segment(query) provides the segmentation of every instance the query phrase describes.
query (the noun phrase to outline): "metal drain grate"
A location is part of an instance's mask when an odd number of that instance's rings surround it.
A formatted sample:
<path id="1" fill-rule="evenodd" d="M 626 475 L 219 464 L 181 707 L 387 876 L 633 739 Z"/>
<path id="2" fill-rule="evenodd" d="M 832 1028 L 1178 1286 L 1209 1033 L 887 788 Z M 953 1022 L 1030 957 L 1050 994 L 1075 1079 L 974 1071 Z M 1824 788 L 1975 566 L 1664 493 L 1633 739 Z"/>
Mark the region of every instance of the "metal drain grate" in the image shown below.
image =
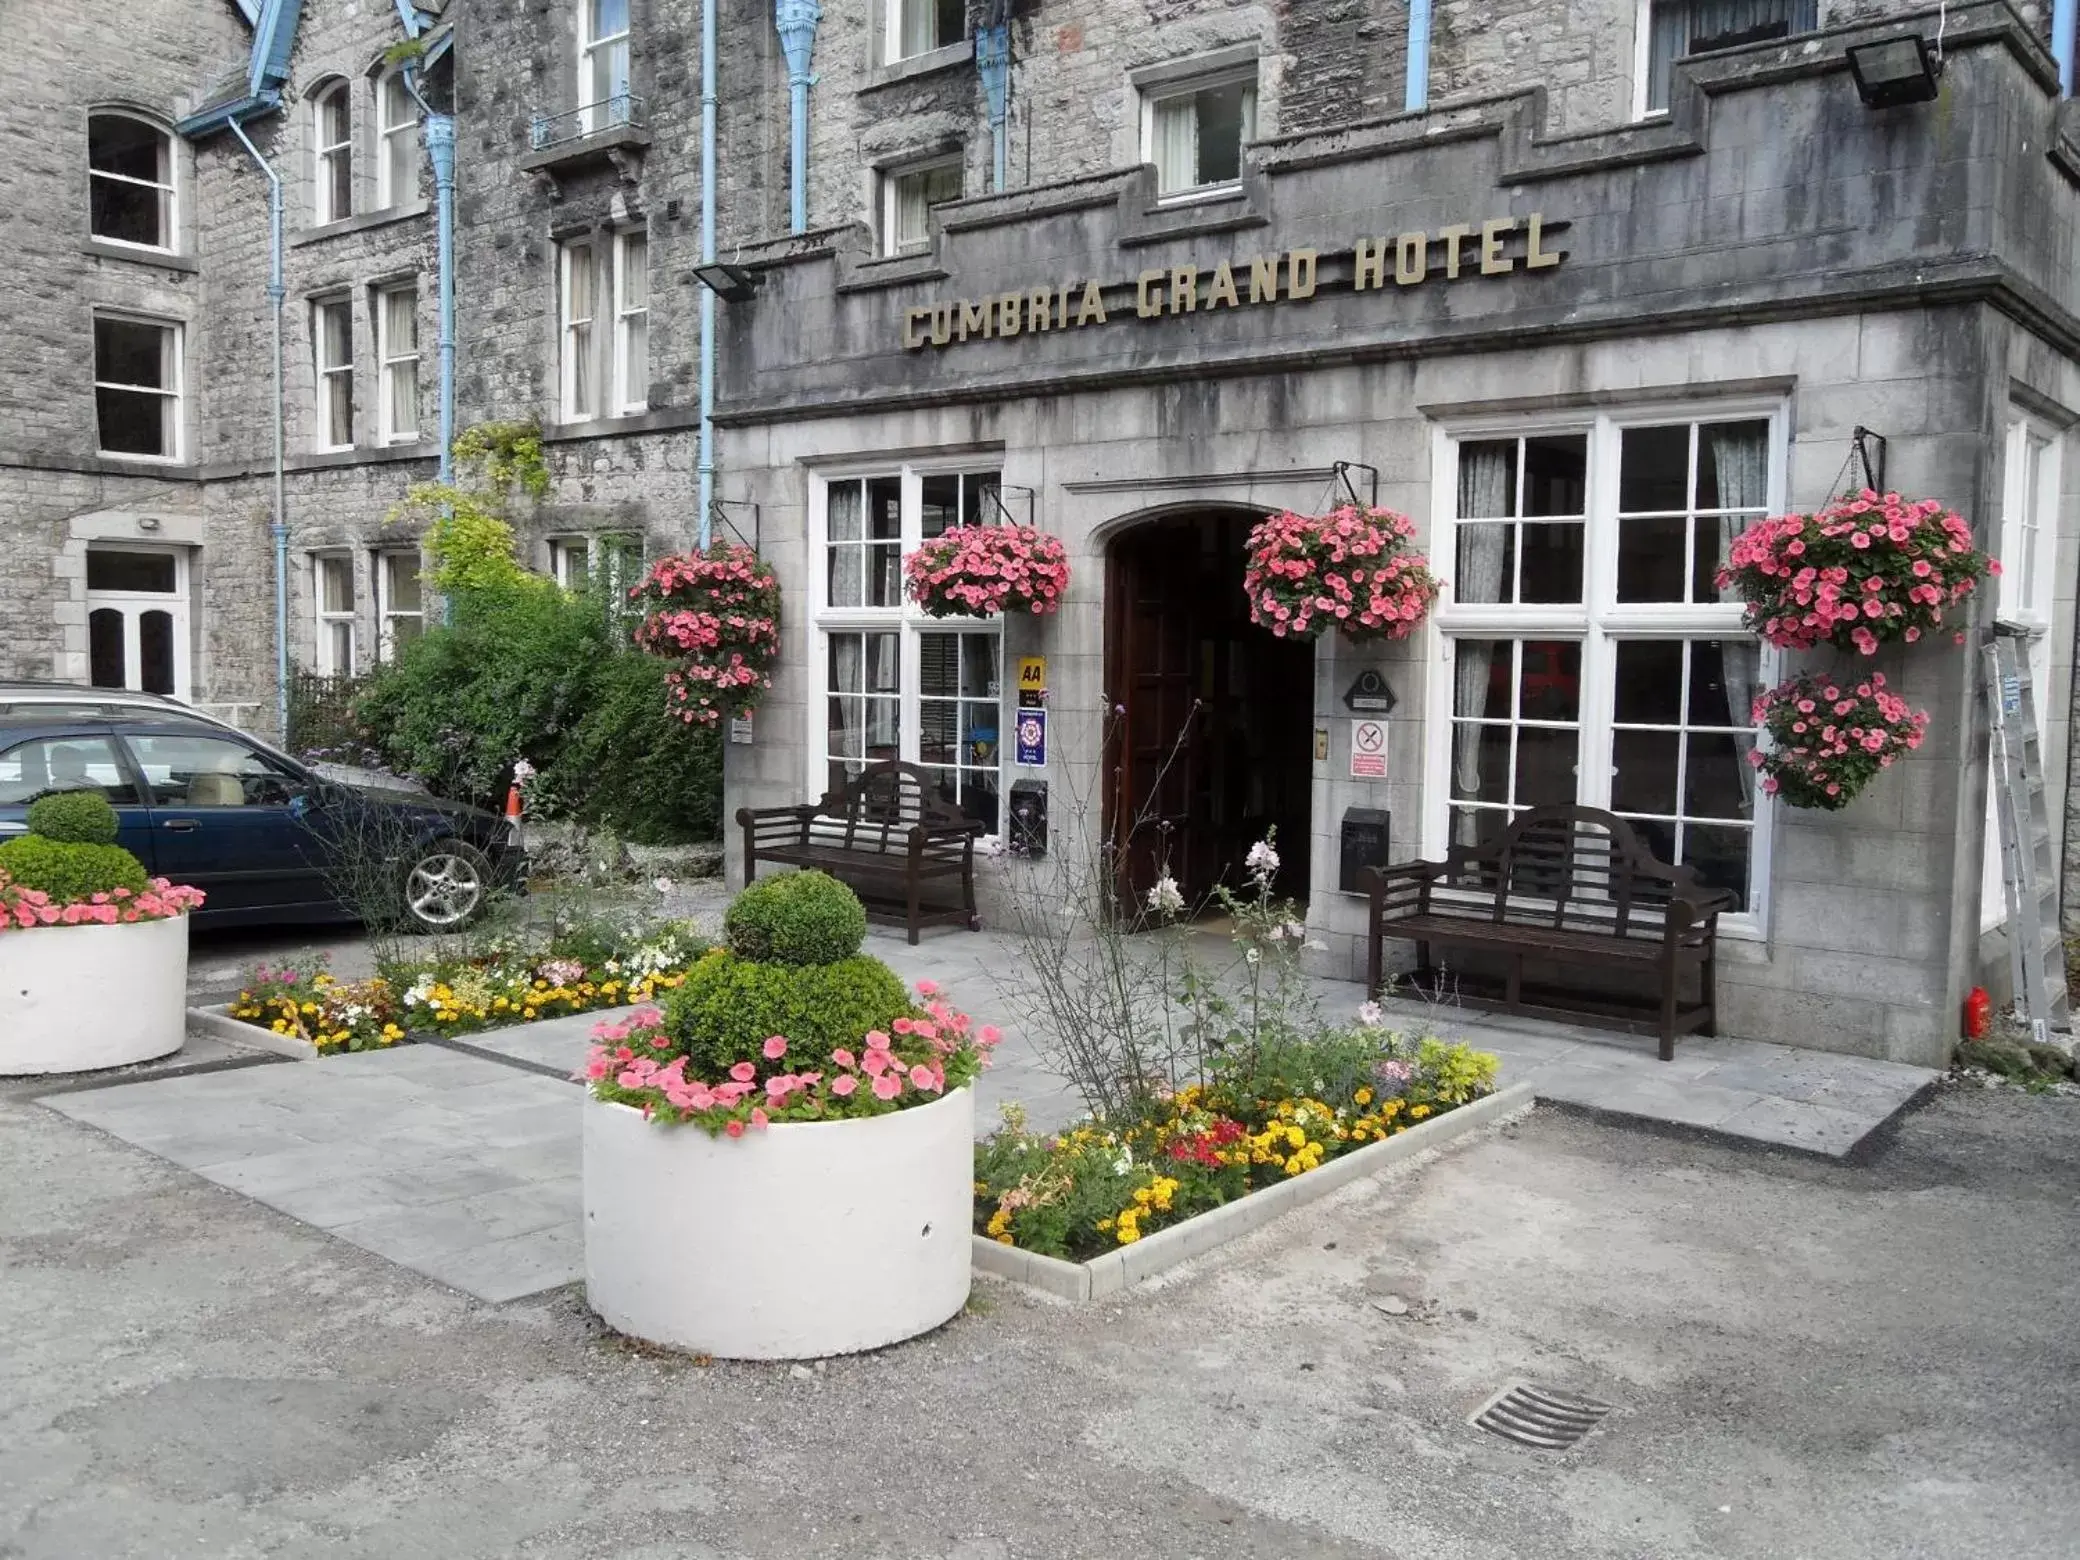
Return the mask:
<path id="1" fill-rule="evenodd" d="M 1595 1400 L 1535 1385 L 1519 1383 L 1506 1387 L 1472 1416 L 1471 1423 L 1483 1430 L 1530 1448 L 1555 1450 L 1569 1448 L 1588 1434 L 1611 1410 L 1611 1406 Z"/>

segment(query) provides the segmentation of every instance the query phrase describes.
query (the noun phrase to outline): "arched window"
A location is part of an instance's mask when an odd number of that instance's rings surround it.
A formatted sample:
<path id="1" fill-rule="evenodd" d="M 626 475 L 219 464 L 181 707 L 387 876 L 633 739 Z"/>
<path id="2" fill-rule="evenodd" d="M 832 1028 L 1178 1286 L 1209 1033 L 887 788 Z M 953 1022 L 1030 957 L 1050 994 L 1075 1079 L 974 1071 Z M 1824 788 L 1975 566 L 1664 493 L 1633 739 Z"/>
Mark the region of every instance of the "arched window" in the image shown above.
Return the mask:
<path id="1" fill-rule="evenodd" d="M 90 233 L 101 241 L 165 251 L 175 248 L 175 177 L 172 141 L 168 133 L 141 119 L 107 111 L 89 117 Z"/>
<path id="2" fill-rule="evenodd" d="M 315 222 L 322 225 L 349 217 L 353 212 L 353 186 L 351 108 L 348 84 L 342 80 L 326 84 L 311 98 L 315 157 Z"/>
<path id="3" fill-rule="evenodd" d="M 378 77 L 375 90 L 377 133 L 377 209 L 390 209 L 418 198 L 420 158 L 419 106 L 408 88 L 404 66 L 399 66 Z"/>

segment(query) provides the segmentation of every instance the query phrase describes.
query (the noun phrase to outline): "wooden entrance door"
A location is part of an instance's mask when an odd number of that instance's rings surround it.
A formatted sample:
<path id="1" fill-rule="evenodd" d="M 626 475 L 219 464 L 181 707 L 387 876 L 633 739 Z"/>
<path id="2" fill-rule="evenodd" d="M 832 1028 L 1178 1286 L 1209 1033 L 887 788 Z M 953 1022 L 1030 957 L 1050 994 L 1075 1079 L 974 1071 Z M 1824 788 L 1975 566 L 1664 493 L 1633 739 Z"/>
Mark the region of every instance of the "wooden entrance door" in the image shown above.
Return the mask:
<path id="1" fill-rule="evenodd" d="M 1202 768 L 1203 710 L 1196 683 L 1196 572 L 1184 566 L 1187 541 L 1171 525 L 1150 525 L 1115 541 L 1107 560 L 1107 691 L 1112 708 L 1107 823 L 1127 892 L 1136 905 L 1166 868 L 1192 898 L 1209 889 L 1205 846 L 1193 810 Z"/>

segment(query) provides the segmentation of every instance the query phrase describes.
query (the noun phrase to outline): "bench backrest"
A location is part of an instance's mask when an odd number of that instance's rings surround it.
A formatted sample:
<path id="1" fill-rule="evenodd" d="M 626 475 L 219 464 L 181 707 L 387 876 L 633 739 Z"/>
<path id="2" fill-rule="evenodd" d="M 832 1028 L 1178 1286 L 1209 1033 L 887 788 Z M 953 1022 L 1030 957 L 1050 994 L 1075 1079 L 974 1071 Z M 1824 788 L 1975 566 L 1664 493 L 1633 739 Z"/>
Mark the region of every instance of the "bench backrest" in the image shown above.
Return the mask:
<path id="1" fill-rule="evenodd" d="M 965 816 L 938 795 L 932 776 L 916 764 L 888 760 L 872 763 L 845 784 L 828 792 L 819 803 L 811 834 L 853 848 L 887 851 L 907 845 L 909 831 L 916 825 L 962 824 Z"/>
<path id="2" fill-rule="evenodd" d="M 1497 922 L 1614 932 L 1618 936 L 1659 931 L 1671 898 L 1710 899 L 1691 868 L 1657 861 L 1627 821 L 1600 809 L 1569 805 L 1535 808 L 1517 817 L 1502 837 L 1483 846 L 1452 846 L 1441 888 L 1486 899 Z"/>

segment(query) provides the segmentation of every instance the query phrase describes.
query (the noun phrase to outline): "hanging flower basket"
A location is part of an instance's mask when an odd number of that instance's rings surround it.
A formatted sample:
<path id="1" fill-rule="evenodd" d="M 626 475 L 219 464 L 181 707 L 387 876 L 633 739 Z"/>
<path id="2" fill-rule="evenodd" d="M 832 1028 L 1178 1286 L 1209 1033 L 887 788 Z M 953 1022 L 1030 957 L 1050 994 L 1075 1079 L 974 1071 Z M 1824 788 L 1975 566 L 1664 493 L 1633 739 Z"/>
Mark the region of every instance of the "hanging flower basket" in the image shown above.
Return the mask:
<path id="1" fill-rule="evenodd" d="M 1251 531 L 1244 580 L 1252 621 L 1279 637 L 1314 639 L 1332 628 L 1357 641 L 1402 639 L 1419 627 L 1435 604 L 1440 587 L 1424 555 L 1409 545 L 1416 529 L 1408 518 L 1390 510 L 1346 505 L 1319 517 L 1286 511 L 1263 521 Z"/>
<path id="2" fill-rule="evenodd" d="M 1913 642 L 1944 625 L 1946 612 L 1960 605 L 1999 564 L 1973 546 L 1968 523 L 1935 500 L 1915 501 L 1867 490 L 1809 516 L 1796 514 L 1763 520 L 1737 537 L 1715 579 L 1721 590 L 1733 589 L 1747 604 L 1746 624 L 1769 644 L 1803 650 L 1825 643 L 1870 654 L 1887 641 Z"/>
<path id="3" fill-rule="evenodd" d="M 1026 525 L 959 526 L 928 542 L 905 561 L 909 597 L 933 617 L 986 617 L 1004 613 L 1044 615 L 1058 610 L 1070 578 L 1065 549 L 1060 539 Z"/>
<path id="4" fill-rule="evenodd" d="M 633 637 L 645 650 L 681 663 L 667 678 L 673 710 L 687 723 L 716 724 L 725 716 L 749 715 L 772 683 L 772 670 L 779 654 L 779 584 L 772 570 L 749 547 L 727 542 L 658 560 L 629 597 L 646 615 Z"/>
<path id="5" fill-rule="evenodd" d="M 1752 750 L 1748 760 L 1763 773 L 1763 790 L 1798 808 L 1837 810 L 1851 802 L 1876 774 L 1922 743 L 1929 717 L 1886 689 L 1883 675 L 1875 673 L 1853 684 L 1805 674 L 1763 692 L 1754 702 L 1753 717 L 1769 731 L 1771 747 Z"/>

